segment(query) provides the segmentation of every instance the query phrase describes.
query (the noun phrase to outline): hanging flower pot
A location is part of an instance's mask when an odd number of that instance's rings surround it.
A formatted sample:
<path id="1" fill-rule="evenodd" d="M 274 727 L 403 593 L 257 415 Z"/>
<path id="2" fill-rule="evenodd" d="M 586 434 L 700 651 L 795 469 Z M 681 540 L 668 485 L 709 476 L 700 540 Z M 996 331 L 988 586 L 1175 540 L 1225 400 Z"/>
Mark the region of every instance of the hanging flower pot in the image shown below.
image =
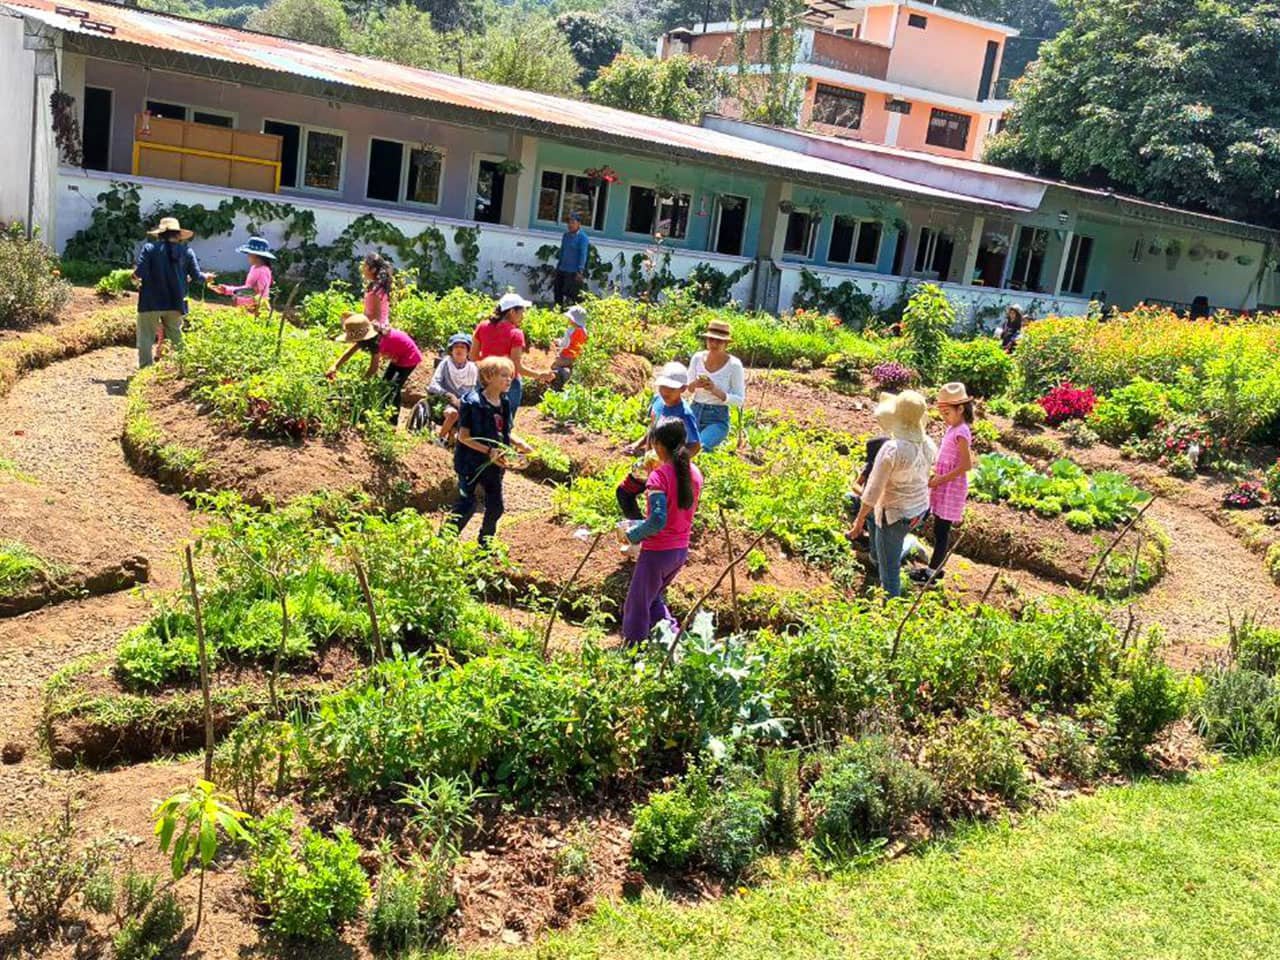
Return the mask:
<path id="1" fill-rule="evenodd" d="M 1245 254 L 1241 254 L 1236 257 L 1236 262 L 1242 266 L 1248 266 L 1254 263 L 1254 259 L 1252 256 Z"/>
<path id="2" fill-rule="evenodd" d="M 789 200 L 784 200 L 779 202 L 778 207 L 779 212 L 786 214 L 794 213 L 795 207 L 793 202 Z"/>
<path id="3" fill-rule="evenodd" d="M 1224 249 L 1218 249 L 1216 252 L 1216 256 L 1219 261 L 1224 261 L 1228 259 L 1230 255 L 1228 250 Z"/>

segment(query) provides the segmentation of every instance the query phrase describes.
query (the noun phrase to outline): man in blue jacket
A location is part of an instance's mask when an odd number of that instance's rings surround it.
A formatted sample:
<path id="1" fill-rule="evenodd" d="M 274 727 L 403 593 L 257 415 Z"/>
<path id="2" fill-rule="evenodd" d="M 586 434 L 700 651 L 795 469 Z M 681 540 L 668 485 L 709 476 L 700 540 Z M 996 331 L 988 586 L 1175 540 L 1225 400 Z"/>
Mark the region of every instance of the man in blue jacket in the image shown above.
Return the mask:
<path id="1" fill-rule="evenodd" d="M 144 244 L 137 261 L 133 279 L 141 288 L 139 292 L 136 341 L 140 369 L 152 365 L 155 344 L 161 330 L 177 351 L 182 349 L 182 322 L 188 308 L 187 300 L 188 282 L 203 283 L 214 275 L 201 273 L 196 256 L 186 243 L 193 235 L 192 231 L 182 229 L 177 218 L 165 217 L 160 220 L 159 225 L 147 234 L 153 238 Z"/>
<path id="2" fill-rule="evenodd" d="M 567 229 L 562 238 L 554 285 L 555 306 L 562 308 L 577 303 L 580 294 L 588 258 L 589 240 L 581 228 L 580 216 L 576 211 L 568 214 Z"/>

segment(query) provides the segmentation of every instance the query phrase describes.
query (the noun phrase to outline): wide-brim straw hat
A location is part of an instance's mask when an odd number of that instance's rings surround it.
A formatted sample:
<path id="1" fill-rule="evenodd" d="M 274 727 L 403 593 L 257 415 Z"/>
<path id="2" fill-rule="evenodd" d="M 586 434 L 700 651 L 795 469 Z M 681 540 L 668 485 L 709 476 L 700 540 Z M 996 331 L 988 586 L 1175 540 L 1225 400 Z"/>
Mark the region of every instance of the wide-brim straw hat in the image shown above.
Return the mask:
<path id="1" fill-rule="evenodd" d="M 936 404 L 946 406 L 959 406 L 971 402 L 965 384 L 958 382 L 952 382 L 944 385 L 939 389 L 936 399 Z"/>
<path id="2" fill-rule="evenodd" d="M 924 397 L 916 391 L 908 390 L 897 395 L 882 394 L 875 412 L 876 418 L 892 437 L 915 442 L 923 442 L 926 436 L 924 426 L 928 413 L 928 406 Z"/>
<path id="3" fill-rule="evenodd" d="M 378 332 L 365 316 L 354 314 L 343 317 L 343 333 L 335 338 L 336 342 L 349 343 L 358 343 L 366 341 L 378 336 Z"/>
<path id="4" fill-rule="evenodd" d="M 732 339 L 730 323 L 722 320 L 711 320 L 701 335 L 703 339 L 711 339 L 725 341 L 729 341 Z"/>
<path id="5" fill-rule="evenodd" d="M 177 218 L 171 217 L 163 217 L 159 222 L 157 226 L 153 229 L 148 231 L 148 236 L 158 236 L 168 232 L 178 232 L 183 241 L 191 239 L 194 235 L 193 231 L 182 229 Z"/>

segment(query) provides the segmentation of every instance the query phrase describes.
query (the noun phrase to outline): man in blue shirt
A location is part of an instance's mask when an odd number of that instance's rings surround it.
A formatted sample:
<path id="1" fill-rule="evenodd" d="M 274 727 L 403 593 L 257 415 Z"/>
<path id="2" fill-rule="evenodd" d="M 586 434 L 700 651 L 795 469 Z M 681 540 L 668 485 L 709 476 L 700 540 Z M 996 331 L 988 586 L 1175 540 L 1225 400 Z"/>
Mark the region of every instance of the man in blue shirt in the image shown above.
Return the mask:
<path id="1" fill-rule="evenodd" d="M 557 307 L 562 308 L 576 303 L 579 298 L 589 253 L 589 241 L 581 226 L 580 216 L 576 211 L 568 214 L 567 229 L 562 238 L 554 285 L 555 302 Z"/>
<path id="2" fill-rule="evenodd" d="M 193 236 L 192 231 L 182 229 L 177 218 L 167 217 L 161 219 L 157 228 L 148 232 L 152 239 L 143 245 L 136 264 L 134 278 L 141 288 L 139 293 L 136 342 L 140 369 L 153 364 L 153 351 L 161 329 L 177 351 L 182 349 L 182 322 L 188 309 L 187 298 L 188 282 L 203 283 L 214 274 L 202 274 L 194 252 L 185 243 Z"/>

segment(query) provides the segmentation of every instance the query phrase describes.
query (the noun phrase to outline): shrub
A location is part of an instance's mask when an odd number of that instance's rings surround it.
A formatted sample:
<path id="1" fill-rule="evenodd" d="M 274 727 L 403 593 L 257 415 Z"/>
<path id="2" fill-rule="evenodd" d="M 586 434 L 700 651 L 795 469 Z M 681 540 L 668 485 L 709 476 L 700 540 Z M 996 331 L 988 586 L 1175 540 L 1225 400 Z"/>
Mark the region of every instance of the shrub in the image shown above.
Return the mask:
<path id="1" fill-rule="evenodd" d="M 1098 752 L 1091 742 L 1087 729 L 1080 723 L 1068 717 L 1052 719 L 1041 727 L 1045 734 L 1042 745 L 1044 761 L 1048 769 L 1061 772 L 1079 783 L 1084 783 L 1093 779 L 1099 768 Z"/>
<path id="2" fill-rule="evenodd" d="M 1177 394 L 1167 386 L 1139 378 L 1099 400 L 1088 418 L 1088 423 L 1106 443 L 1117 444 L 1134 437 L 1148 437 L 1159 422 L 1172 412 Z M 1185 397 L 1180 402 L 1185 403 Z"/>
<path id="3" fill-rule="evenodd" d="M 1096 445 L 1102 438 L 1083 420 L 1074 420 L 1068 422 L 1064 429 L 1065 434 L 1068 444 L 1074 447 L 1087 449 Z"/>
<path id="4" fill-rule="evenodd" d="M 1205 686 L 1194 713 L 1196 729 L 1209 745 L 1237 757 L 1280 752 L 1280 687 L 1272 677 L 1248 668 L 1232 668 L 1218 667 L 1205 676 Z"/>
<path id="5" fill-rule="evenodd" d="M 643 865 L 678 870 L 689 864 L 699 849 L 699 832 L 705 799 L 694 795 L 683 784 L 676 789 L 652 794 L 647 803 L 633 810 L 632 853 L 636 860 Z"/>
<path id="6" fill-rule="evenodd" d="M 1183 716 L 1187 705 L 1186 687 L 1173 670 L 1157 654 L 1154 639 L 1129 654 L 1107 696 L 1105 710 L 1110 748 L 1114 757 L 1122 764 L 1133 765 L 1142 762 L 1146 750 L 1166 727 Z"/>
<path id="7" fill-rule="evenodd" d="M 1245 481 L 1238 483 L 1223 496 L 1222 504 L 1224 508 L 1240 510 L 1255 509 L 1262 506 L 1266 495 L 1264 488 L 1260 484 Z"/>
<path id="8" fill-rule="evenodd" d="M 455 907 L 452 880 L 452 853 L 433 852 L 428 858 L 415 857 L 407 869 L 391 864 L 385 865 L 379 877 L 373 907 L 369 915 L 368 934 L 371 944 L 380 952 L 393 956 L 424 947 L 439 939 L 444 922 Z"/>
<path id="9" fill-rule="evenodd" d="M 1020 729 L 1015 722 L 985 714 L 969 717 L 956 723 L 943 726 L 932 734 L 925 746 L 925 766 L 937 779 L 948 804 L 959 804 L 973 792 L 997 795 L 1009 803 L 1019 804 L 1028 798 L 1031 788 L 1027 767 L 1020 748 L 1022 737 Z"/>
<path id="10" fill-rule="evenodd" d="M 940 382 L 963 382 L 970 395 L 983 398 L 995 397 L 1004 393 L 1011 384 L 1015 368 L 1013 360 L 1001 347 L 998 341 L 990 338 L 979 338 L 969 341 L 949 341 L 945 344 L 939 376 Z"/>
<path id="11" fill-rule="evenodd" d="M 938 787 L 931 777 L 903 758 L 892 740 L 882 736 L 872 736 L 846 744 L 824 761 L 821 775 L 810 792 L 810 803 L 817 811 L 814 826 L 814 840 L 820 851 L 829 856 L 856 853 L 870 840 L 890 837 L 902 830 L 913 816 L 935 807 L 939 798 Z"/>
<path id="12" fill-rule="evenodd" d="M 1280 630 L 1262 626 L 1254 618 L 1246 616 L 1242 623 L 1232 629 L 1229 645 L 1237 666 L 1241 669 L 1254 671 L 1273 677 L 1280 675 Z"/>
<path id="13" fill-rule="evenodd" d="M 349 832 L 340 827 L 332 840 L 308 828 L 303 828 L 301 845 L 295 845 L 292 838 L 293 814 L 286 808 L 260 822 L 252 838 L 253 855 L 247 869 L 248 880 L 253 891 L 269 912 L 272 929 L 283 935 L 315 940 L 332 939 L 339 928 L 357 917 L 370 892 L 367 878 L 359 862 L 360 851 Z"/>
<path id="14" fill-rule="evenodd" d="M 707 867 L 728 878 L 737 877 L 758 858 L 764 849 L 771 816 L 770 793 L 750 782 L 729 785 L 728 789 L 716 791 L 709 803 L 698 829 L 700 859 Z"/>
<path id="15" fill-rule="evenodd" d="M 108 902 L 95 905 L 99 912 L 114 912 L 119 929 L 111 939 L 116 960 L 154 960 L 170 949 L 185 926 L 185 915 L 174 893 L 169 890 L 156 897 L 156 878 L 143 875 L 129 868 L 121 880 L 119 897 L 107 886 Z"/>
<path id="16" fill-rule="evenodd" d="M 63 814 L 50 819 L 26 834 L 13 833 L 0 836 L 0 888 L 8 899 L 14 922 L 20 931 L 38 937 L 45 937 L 60 925 L 66 905 L 85 890 L 90 880 L 101 872 L 107 860 L 107 840 L 94 840 L 83 846 L 78 841 L 69 803 Z"/>
<path id="17" fill-rule="evenodd" d="M 877 386 L 886 391 L 896 393 L 912 385 L 917 379 L 917 372 L 897 362 L 887 362 L 876 365 L 871 371 L 871 375 Z"/>
<path id="18" fill-rule="evenodd" d="M 1048 419 L 1045 410 L 1039 403 L 1023 403 L 1016 407 L 1012 416 L 1012 420 L 1016 426 L 1026 429 L 1035 429 L 1043 426 Z"/>
<path id="19" fill-rule="evenodd" d="M 1096 403 L 1096 396 L 1091 388 L 1078 389 L 1069 382 L 1064 382 L 1051 390 L 1037 401 L 1044 410 L 1047 423 L 1053 427 L 1069 420 L 1082 420 L 1091 413 Z"/>
<path id="20" fill-rule="evenodd" d="M 991 420 L 979 419 L 972 426 L 972 433 L 974 450 L 980 453 L 991 452 L 1000 440 L 1000 430 Z"/>
<path id="21" fill-rule="evenodd" d="M 1280 504 L 1280 459 L 1276 459 L 1278 460 L 1267 469 L 1265 476 L 1265 484 L 1269 494 L 1273 502 Z"/>
<path id="22" fill-rule="evenodd" d="M 1101 605 L 1085 599 L 1057 599 L 1030 606 L 1014 625 L 1010 644 L 1007 680 L 1010 690 L 1029 705 L 1041 704 L 1060 709 L 1090 701 L 1104 688 L 1120 665 L 1121 647 L 1120 638 Z"/>
<path id="23" fill-rule="evenodd" d="M 954 307 L 942 289 L 935 284 L 927 283 L 917 288 L 911 297 L 904 311 L 902 324 L 910 360 L 926 383 L 936 383 L 949 333 L 954 328 L 956 320 Z"/>
<path id="24" fill-rule="evenodd" d="M 58 259 L 38 237 L 28 239 L 23 225 L 15 221 L 6 225 L 0 222 L 0 276 L 5 280 L 0 286 L 0 328 L 16 328 L 54 320 L 70 298 L 70 285 L 61 278 Z"/>

